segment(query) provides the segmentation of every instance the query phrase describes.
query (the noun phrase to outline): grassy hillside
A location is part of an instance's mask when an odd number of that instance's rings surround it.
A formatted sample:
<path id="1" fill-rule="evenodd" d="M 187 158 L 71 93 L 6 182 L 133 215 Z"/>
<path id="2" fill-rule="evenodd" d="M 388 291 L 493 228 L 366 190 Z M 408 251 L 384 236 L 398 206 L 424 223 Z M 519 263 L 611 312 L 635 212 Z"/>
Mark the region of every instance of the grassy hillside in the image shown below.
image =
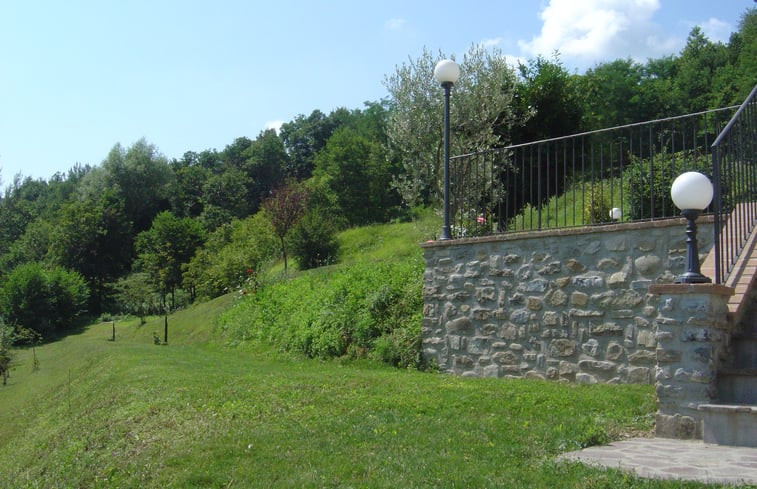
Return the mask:
<path id="1" fill-rule="evenodd" d="M 263 342 L 245 342 L 230 348 L 217 323 L 217 317 L 240 302 L 238 297 L 229 295 L 169 316 L 169 346 L 153 345 L 153 331 L 162 336 L 164 318 L 153 318 L 141 327 L 137 321 L 116 323 L 116 342 L 110 341 L 111 323 L 92 325 L 80 333 L 36 349 L 41 369 L 31 372 L 31 351 L 21 351 L 7 387 L 0 389 L 0 488 L 77 488 L 420 487 L 706 487 L 696 484 L 636 480 L 613 470 L 608 472 L 552 461 L 557 453 L 649 430 L 654 409 L 653 389 L 647 386 L 582 386 L 518 380 L 470 379 L 386 367 L 367 361 L 314 360 L 275 351 Z M 342 237 L 345 263 L 418 255 L 417 242 L 424 231 L 407 224 L 350 231 Z"/>

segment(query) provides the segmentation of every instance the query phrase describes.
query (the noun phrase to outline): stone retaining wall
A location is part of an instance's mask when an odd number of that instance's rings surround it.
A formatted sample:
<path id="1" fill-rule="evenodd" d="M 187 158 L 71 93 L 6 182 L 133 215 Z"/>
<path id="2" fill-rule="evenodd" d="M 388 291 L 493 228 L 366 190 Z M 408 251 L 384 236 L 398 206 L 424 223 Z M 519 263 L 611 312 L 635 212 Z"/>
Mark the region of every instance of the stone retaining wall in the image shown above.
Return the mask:
<path id="1" fill-rule="evenodd" d="M 466 376 L 521 377 L 587 383 L 654 383 L 657 341 L 654 322 L 657 315 L 657 302 L 648 292 L 649 285 L 672 282 L 686 267 L 685 222 L 682 218 L 641 223 L 617 224 L 598 227 L 501 235 L 492 237 L 430 242 L 422 245 L 426 262 L 422 335 L 424 357 L 445 371 Z M 712 247 L 712 220 L 705 217 L 699 220 L 698 249 L 705 256 Z"/>

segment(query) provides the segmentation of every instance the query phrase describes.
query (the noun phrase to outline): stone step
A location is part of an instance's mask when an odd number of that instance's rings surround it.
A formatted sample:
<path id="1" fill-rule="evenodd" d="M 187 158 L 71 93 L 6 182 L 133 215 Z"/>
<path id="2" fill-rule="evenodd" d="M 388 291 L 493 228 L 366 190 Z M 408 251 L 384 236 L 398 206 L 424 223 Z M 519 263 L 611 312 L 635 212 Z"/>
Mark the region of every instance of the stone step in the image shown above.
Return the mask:
<path id="1" fill-rule="evenodd" d="M 704 442 L 721 445 L 757 447 L 757 405 L 739 404 L 699 404 L 698 411 L 702 413 L 702 433 Z"/>
<path id="2" fill-rule="evenodd" d="M 757 368 L 722 368 L 718 373 L 718 378 L 717 383 L 719 400 L 724 403 L 745 404 L 757 404 Z"/>
<path id="3" fill-rule="evenodd" d="M 732 359 L 732 367 L 743 369 L 757 369 L 757 337 L 751 336 L 734 336 L 732 339 L 731 346 L 733 354 Z"/>

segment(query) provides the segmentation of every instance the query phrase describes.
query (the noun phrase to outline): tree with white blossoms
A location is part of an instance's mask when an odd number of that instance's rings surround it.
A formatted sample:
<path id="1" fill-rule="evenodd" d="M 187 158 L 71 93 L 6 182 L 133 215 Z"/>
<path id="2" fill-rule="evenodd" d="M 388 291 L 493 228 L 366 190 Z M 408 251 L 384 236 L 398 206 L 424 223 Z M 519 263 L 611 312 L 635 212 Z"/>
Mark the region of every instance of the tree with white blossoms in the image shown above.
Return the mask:
<path id="1" fill-rule="evenodd" d="M 437 57 L 425 49 L 420 57 L 398 66 L 394 74 L 386 77 L 384 83 L 390 94 L 391 113 L 387 129 L 390 157 L 400 160 L 405 171 L 394 181 L 406 204 L 412 206 L 424 204 L 438 205 L 442 197 L 443 133 L 443 90 L 432 75 L 436 62 L 449 57 L 440 51 Z M 511 106 L 517 80 L 515 69 L 509 65 L 500 51 L 473 45 L 464 55 L 460 67 L 460 77 L 452 89 L 450 115 L 451 132 L 450 151 L 451 156 L 470 153 L 503 146 L 509 142 L 503 138 L 517 121 Z"/>

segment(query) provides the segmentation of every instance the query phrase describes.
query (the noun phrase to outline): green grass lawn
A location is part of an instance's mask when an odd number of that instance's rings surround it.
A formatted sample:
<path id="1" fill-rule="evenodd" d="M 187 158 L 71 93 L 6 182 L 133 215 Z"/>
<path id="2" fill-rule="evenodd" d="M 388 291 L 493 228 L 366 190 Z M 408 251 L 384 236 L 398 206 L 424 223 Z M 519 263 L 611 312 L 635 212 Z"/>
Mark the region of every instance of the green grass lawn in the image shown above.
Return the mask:
<path id="1" fill-rule="evenodd" d="M 650 429 L 653 409 L 653 389 L 643 386 L 582 386 L 518 380 L 472 379 L 379 367 L 372 363 L 305 360 L 255 347 L 226 348 L 213 327 L 214 317 L 235 299 L 227 296 L 169 317 L 169 346 L 153 345 L 153 330 L 162 336 L 163 318 L 155 318 L 144 325 L 116 323 L 117 341 L 110 341 L 111 323 L 90 326 L 83 333 L 37 348 L 41 369 L 31 372 L 31 352 L 23 352 L 7 387 L 0 389 L 0 488 L 154 487 L 589 487 L 705 487 L 695 484 L 643 481 L 619 473 L 554 462 L 555 454 Z"/>
<path id="2" fill-rule="evenodd" d="M 8 386 L 0 388 L 0 488 L 248 488 L 252 487 L 479 488 L 683 488 L 712 487 L 693 483 L 649 481 L 554 459 L 559 453 L 651 431 L 655 406 L 652 386 L 567 385 L 540 381 L 460 378 L 448 375 L 395 369 L 364 360 L 314 360 L 275 351 L 261 342 L 243 341 L 232 348 L 222 333 L 217 318 L 242 298 L 228 295 L 169 316 L 169 346 L 153 345 L 153 334 L 163 337 L 164 318 L 116 323 L 116 342 L 111 341 L 111 323 L 96 324 L 63 339 L 36 348 L 40 369 L 32 372 L 32 351 L 20 351 Z M 353 264 L 360 260 L 390 261 L 419 255 L 417 244 L 436 231 L 437 218 L 430 218 L 420 228 L 409 223 L 352 230 L 340 236 L 343 263 Z"/>

